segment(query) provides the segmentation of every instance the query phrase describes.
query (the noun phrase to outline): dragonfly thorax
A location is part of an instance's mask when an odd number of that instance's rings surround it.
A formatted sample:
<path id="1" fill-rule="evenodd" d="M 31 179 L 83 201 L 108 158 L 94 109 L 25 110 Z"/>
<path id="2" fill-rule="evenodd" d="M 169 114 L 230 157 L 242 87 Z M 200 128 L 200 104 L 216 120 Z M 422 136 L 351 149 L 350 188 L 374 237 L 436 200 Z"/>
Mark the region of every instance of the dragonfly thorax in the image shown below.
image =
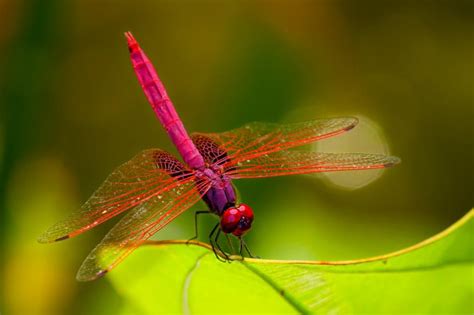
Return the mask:
<path id="1" fill-rule="evenodd" d="M 210 188 L 205 192 L 200 192 L 203 193 L 202 198 L 206 203 L 211 211 L 219 216 L 222 216 L 223 212 L 228 208 L 235 206 L 236 200 L 236 194 L 233 186 L 229 177 L 210 168 L 207 168 L 202 171 L 196 170 L 195 172 L 197 180 L 204 180 L 210 182 Z"/>
<path id="2" fill-rule="evenodd" d="M 246 204 L 241 204 L 237 207 L 230 207 L 224 211 L 221 217 L 221 230 L 225 233 L 231 233 L 239 237 L 246 233 L 251 227 L 253 221 L 254 215 L 251 207 Z"/>

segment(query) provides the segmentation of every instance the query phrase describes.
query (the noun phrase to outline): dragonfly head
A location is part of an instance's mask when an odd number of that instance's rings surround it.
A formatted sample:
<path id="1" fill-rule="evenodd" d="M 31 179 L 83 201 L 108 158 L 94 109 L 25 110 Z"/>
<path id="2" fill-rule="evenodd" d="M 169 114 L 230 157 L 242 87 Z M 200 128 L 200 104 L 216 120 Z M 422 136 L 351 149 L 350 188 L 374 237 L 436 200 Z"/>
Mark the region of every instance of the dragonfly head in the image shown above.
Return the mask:
<path id="1" fill-rule="evenodd" d="M 246 233 L 251 227 L 252 222 L 254 217 L 252 209 L 246 204 L 241 204 L 235 207 L 231 207 L 225 210 L 221 217 L 221 228 L 224 233 L 231 233 L 239 237 Z"/>

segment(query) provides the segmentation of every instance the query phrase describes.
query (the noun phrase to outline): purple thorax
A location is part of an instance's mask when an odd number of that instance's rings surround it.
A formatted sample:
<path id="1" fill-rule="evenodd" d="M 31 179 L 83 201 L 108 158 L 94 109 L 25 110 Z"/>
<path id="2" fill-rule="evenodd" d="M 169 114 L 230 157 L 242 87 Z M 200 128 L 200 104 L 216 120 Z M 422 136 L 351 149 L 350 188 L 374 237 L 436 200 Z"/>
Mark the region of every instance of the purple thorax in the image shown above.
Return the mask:
<path id="1" fill-rule="evenodd" d="M 220 216 L 227 208 L 235 206 L 236 198 L 235 192 L 230 179 L 226 176 L 221 174 L 221 170 L 216 167 L 210 167 L 212 168 L 207 168 L 203 171 L 198 171 L 197 177 L 206 177 L 211 180 L 212 186 L 202 198 L 206 203 L 210 209 Z"/>
<path id="2" fill-rule="evenodd" d="M 156 115 L 186 164 L 196 172 L 196 177 L 206 177 L 211 181 L 212 186 L 202 198 L 213 212 L 220 215 L 228 208 L 235 205 L 236 199 L 235 191 L 229 178 L 222 175 L 221 170 L 217 167 L 206 165 L 203 157 L 194 144 L 188 134 L 172 103 L 167 94 L 165 89 L 154 68 L 150 61 L 138 44 L 131 33 L 126 33 L 132 64 L 141 86 Z"/>

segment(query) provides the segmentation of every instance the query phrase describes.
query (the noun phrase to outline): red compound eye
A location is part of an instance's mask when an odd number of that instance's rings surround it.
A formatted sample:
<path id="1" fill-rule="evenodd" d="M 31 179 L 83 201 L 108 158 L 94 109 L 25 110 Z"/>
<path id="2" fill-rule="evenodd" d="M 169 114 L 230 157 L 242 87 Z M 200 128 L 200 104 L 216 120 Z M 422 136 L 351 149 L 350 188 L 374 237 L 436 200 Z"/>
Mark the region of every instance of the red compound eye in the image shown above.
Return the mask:
<path id="1" fill-rule="evenodd" d="M 223 214 L 221 218 L 221 228 L 224 233 L 231 233 L 237 236 L 241 236 L 250 229 L 254 217 L 252 209 L 246 204 L 242 204 L 237 207 L 228 208 Z"/>
<path id="2" fill-rule="evenodd" d="M 238 210 L 237 208 L 227 208 L 229 209 L 225 210 L 221 218 L 221 230 L 225 233 L 232 233 L 236 228 L 239 222 L 242 215 Z"/>
<path id="3" fill-rule="evenodd" d="M 254 217 L 253 211 L 250 206 L 249 206 L 246 204 L 241 204 L 236 208 L 243 214 L 241 215 L 245 217 L 248 219 L 252 222 Z"/>

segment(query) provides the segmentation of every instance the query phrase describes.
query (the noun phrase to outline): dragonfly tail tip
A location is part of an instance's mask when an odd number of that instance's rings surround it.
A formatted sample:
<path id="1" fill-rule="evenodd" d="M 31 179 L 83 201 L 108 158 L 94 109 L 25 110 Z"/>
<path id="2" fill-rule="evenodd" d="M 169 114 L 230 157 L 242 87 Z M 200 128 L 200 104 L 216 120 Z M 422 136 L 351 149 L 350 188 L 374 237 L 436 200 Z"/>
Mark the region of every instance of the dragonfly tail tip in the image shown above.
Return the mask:
<path id="1" fill-rule="evenodd" d="M 136 40 L 130 31 L 128 31 L 124 33 L 125 37 L 126 37 L 128 46 L 131 53 L 138 45 L 138 44 Z"/>

